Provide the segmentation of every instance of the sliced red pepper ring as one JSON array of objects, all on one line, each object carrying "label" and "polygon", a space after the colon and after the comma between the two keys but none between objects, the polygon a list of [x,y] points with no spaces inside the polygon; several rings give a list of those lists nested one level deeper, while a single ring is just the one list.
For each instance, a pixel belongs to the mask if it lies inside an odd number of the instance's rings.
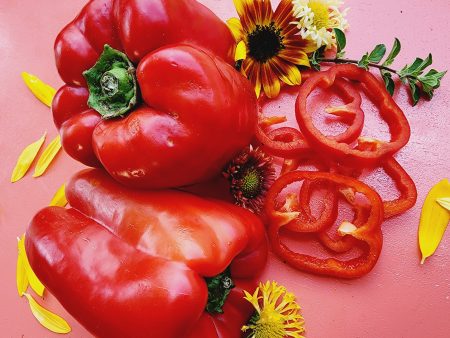
[{"label": "sliced red pepper ring", "polygon": [[[410,135],[410,129],[409,124],[401,109],[397,105],[385,88],[383,84],[373,75],[369,72],[354,65],[349,64],[335,65],[326,71],[316,73],[309,78],[300,88],[296,103],[296,117],[302,133],[305,137],[310,146],[323,156],[332,158],[340,163],[356,167],[365,167],[378,165],[386,158],[392,155],[400,149],[408,142]],[[359,81],[366,94],[373,103],[379,110],[381,117],[387,122],[391,134],[391,138],[389,142],[379,142],[378,146],[374,149],[367,149],[361,150],[339,140],[325,135],[314,125],[311,115],[306,108],[306,101],[315,88],[329,88],[342,78],[346,78],[353,81]]]},{"label": "sliced red pepper ring", "polygon": [[[381,251],[382,243],[381,223],[383,219],[383,207],[381,199],[377,192],[364,183],[352,178],[332,173],[299,171],[295,171],[286,174],[276,180],[267,193],[265,208],[269,221],[268,235],[274,253],[288,264],[297,269],[311,273],[344,278],[355,278],[360,277],[372,270],[377,261]],[[363,194],[371,207],[366,221],[358,227],[350,222],[345,222],[340,226],[338,231],[341,236],[349,235],[364,243],[363,251],[360,256],[344,261],[334,258],[328,258],[324,259],[292,251],[281,241],[279,232],[283,225],[276,216],[275,207],[277,198],[288,185],[305,180],[312,181],[316,180],[327,181],[340,187],[354,189],[355,192]]]},{"label": "sliced red pepper ring", "polygon": [[[392,157],[390,157],[380,166],[385,172],[394,182],[398,191],[400,192],[400,196],[393,200],[383,201],[384,211],[384,218],[386,219],[403,213],[411,208],[415,205],[417,198],[417,190],[414,182],[412,179],[402,166]],[[379,145],[379,141],[368,139],[363,139],[359,141],[358,149],[376,149]]]},{"label": "sliced red pepper ring", "polygon": [[[311,197],[313,191],[312,186],[316,186],[320,187],[324,185],[329,186],[329,182],[324,182],[319,180],[315,181],[305,181],[301,187],[299,195],[291,193],[286,195],[285,203],[273,212],[274,217],[277,217],[281,223],[285,223],[286,228],[294,232],[316,232],[329,227],[336,220],[337,214],[337,195],[336,190],[333,186],[327,190],[321,201],[323,206],[319,217],[315,218],[312,214],[309,206]],[[308,159],[303,161],[295,159],[293,160],[285,160],[281,171],[282,175],[287,172],[293,171],[302,164],[315,166],[320,171],[324,171],[328,169],[324,164],[316,160]]]},{"label": "sliced red pepper ring", "polygon": [[[362,243],[351,236],[347,235],[343,236],[340,233],[340,237],[336,238],[330,236],[329,231],[326,229],[317,234],[317,236],[322,245],[329,250],[338,253],[342,253],[350,251],[354,247]],[[358,227],[365,223],[370,213],[370,208],[364,205],[357,204],[353,206],[353,208],[355,214],[352,222],[351,223]]]},{"label": "sliced red pepper ring", "polygon": [[[264,131],[266,128],[274,124],[285,122],[286,118],[282,116],[260,118],[256,132],[256,137],[263,145],[266,152],[275,156],[292,158],[304,156],[310,154],[310,147],[303,136],[297,129],[289,127],[283,127],[275,129],[269,132]],[[328,107],[326,111],[339,117],[350,126],[343,132],[337,135],[330,137],[340,142],[347,142],[351,143],[357,139],[361,133],[364,122],[364,114],[361,108],[361,96],[354,86],[347,81],[341,79],[335,82],[333,88],[346,104],[338,107]]]}]

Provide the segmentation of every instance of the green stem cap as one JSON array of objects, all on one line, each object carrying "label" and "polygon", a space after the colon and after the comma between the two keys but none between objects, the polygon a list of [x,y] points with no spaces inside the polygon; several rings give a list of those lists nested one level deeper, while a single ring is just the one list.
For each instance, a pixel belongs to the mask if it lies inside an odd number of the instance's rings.
[{"label": "green stem cap", "polygon": [[94,66],[83,73],[88,85],[90,94],[88,101],[88,106],[96,110],[105,119],[121,116],[130,111],[137,104],[137,85],[134,65],[130,61],[125,54],[105,44],[104,50]]},{"label": "green stem cap", "polygon": [[227,298],[232,289],[235,287],[234,283],[231,278],[230,268],[227,268],[224,272],[214,277],[209,278],[205,278],[207,284],[208,290],[208,299],[206,307],[206,311],[211,314],[223,313],[223,309],[222,309]]}]

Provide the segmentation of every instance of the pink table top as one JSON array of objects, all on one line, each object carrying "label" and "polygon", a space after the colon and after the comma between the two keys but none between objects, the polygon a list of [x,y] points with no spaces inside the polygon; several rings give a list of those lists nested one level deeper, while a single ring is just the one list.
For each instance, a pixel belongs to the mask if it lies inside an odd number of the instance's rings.
[{"label": "pink table top", "polygon": [[[448,128],[450,124],[450,75],[446,76],[432,101],[420,103],[412,108],[405,87],[396,92],[395,99],[403,109],[411,124],[412,134],[410,142],[396,157],[416,182],[419,195],[416,206],[405,214],[387,221],[383,226],[384,246],[379,262],[371,273],[361,279],[349,281],[318,277],[296,271],[271,255],[263,280],[275,279],[297,295],[303,309],[308,337],[340,337],[344,338],[397,337],[417,338],[422,337],[444,338],[450,336],[450,237],[448,231],[434,256],[421,267],[417,239],[417,230],[421,207],[427,192],[434,183],[449,175],[450,142]],[[49,109],[37,101],[24,85],[20,76],[21,71],[31,72],[57,88],[61,83],[54,65],[52,44],[57,33],[82,7],[84,0],[60,1],[43,0],[37,1],[1,0],[0,5],[0,70],[2,84],[0,88],[1,116],[0,141],[3,158],[0,162],[0,265],[2,269],[0,281],[0,328],[2,337],[53,337],[57,336],[42,328],[33,317],[25,300],[18,297],[15,284],[16,250],[16,237],[24,232],[29,221],[36,211],[47,205],[57,188],[82,166],[63,153],[59,154],[55,163],[43,177],[34,180],[30,173],[22,180],[14,184],[8,182],[18,156],[24,147],[41,136],[44,131],[48,132],[47,144],[56,134]],[[448,0],[418,1],[403,0],[391,1],[347,0],[346,4],[350,7],[347,51],[349,57],[357,58],[381,41],[390,46],[395,36],[401,40],[403,48],[394,66],[399,68],[417,56],[425,57],[431,51],[435,60],[433,66],[439,70],[449,69],[450,53],[448,41],[450,4]],[[45,300],[46,306],[67,319],[73,330],[67,337],[91,337],[49,294]],[[201,0],[223,19],[236,15],[231,0]]]}]

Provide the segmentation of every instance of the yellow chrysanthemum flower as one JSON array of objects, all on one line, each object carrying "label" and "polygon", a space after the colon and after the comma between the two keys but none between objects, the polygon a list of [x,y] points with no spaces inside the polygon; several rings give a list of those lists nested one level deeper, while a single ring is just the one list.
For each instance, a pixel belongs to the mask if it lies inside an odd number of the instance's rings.
[{"label": "yellow chrysanthemum flower", "polygon": [[258,97],[262,89],[269,98],[275,97],[280,93],[281,81],[289,85],[297,85],[301,83],[301,75],[297,65],[310,66],[307,54],[317,49],[315,45],[299,35],[299,28],[294,24],[293,5],[291,0],[282,0],[274,12],[271,5],[270,0],[233,0],[239,17],[228,20],[228,24],[237,42],[236,61],[242,62],[241,71],[247,76],[254,86]]},{"label": "yellow chrysanthemum flower", "polygon": [[303,328],[304,321],[299,312],[301,307],[295,301],[295,296],[291,293],[287,291],[285,287],[279,285],[275,282],[268,282],[264,284],[261,283],[252,295],[245,291],[245,299],[252,304],[256,311],[249,324],[242,327],[242,332],[251,331],[250,338],[282,338],[286,337],[299,338],[303,338],[304,326]]},{"label": "yellow chrysanthemum flower", "polygon": [[300,34],[303,38],[314,42],[318,48],[324,46],[328,49],[336,45],[336,38],[333,29],[337,28],[343,31],[349,26],[345,17],[349,8],[347,8],[342,11],[338,8],[343,4],[343,0],[293,0],[294,14],[296,18],[295,22],[300,30]]}]

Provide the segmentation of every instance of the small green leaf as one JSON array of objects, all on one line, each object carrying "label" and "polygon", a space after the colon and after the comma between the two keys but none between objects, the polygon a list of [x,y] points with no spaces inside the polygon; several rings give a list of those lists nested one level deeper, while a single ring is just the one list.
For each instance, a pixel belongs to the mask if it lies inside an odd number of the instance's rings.
[{"label": "small green leaf", "polygon": [[320,48],[310,55],[312,56],[309,57],[309,61],[312,68],[317,71],[320,71],[320,61],[319,59],[324,56],[323,55],[325,48],[325,46],[324,46]]},{"label": "small green leaf", "polygon": [[345,33],[341,30],[337,28],[334,28],[333,30],[335,34],[337,46],[337,53],[339,53],[345,49],[346,45],[346,38]]},{"label": "small green leaf", "polygon": [[371,63],[375,63],[378,64],[384,56],[386,52],[386,46],[383,44],[378,44],[372,51],[369,55],[368,57],[368,61]]},{"label": "small green leaf", "polygon": [[401,44],[398,38],[395,38],[393,46],[388,56],[382,65],[385,66],[389,66],[394,62],[395,58],[399,53],[401,49]]},{"label": "small green leaf", "polygon": [[413,102],[413,106],[414,106],[418,103],[420,96],[420,92],[417,83],[415,79],[408,79],[408,81],[411,92]]},{"label": "small green leaf", "polygon": [[399,72],[399,76],[402,77],[409,76],[416,77],[422,74],[423,70],[427,67],[432,64],[432,56],[430,53],[424,60],[420,58],[416,58],[412,64],[411,65],[407,65]]},{"label": "small green leaf", "polygon": [[390,72],[383,70],[381,70],[381,74],[385,84],[385,86],[390,95],[392,96],[394,92],[395,86],[395,84],[392,78],[392,76]]},{"label": "small green leaf", "polygon": [[368,70],[368,66],[369,62],[368,57],[369,59],[369,55],[367,52],[366,55],[365,53],[361,59],[360,59],[358,63],[358,67],[363,68],[367,70]]}]

